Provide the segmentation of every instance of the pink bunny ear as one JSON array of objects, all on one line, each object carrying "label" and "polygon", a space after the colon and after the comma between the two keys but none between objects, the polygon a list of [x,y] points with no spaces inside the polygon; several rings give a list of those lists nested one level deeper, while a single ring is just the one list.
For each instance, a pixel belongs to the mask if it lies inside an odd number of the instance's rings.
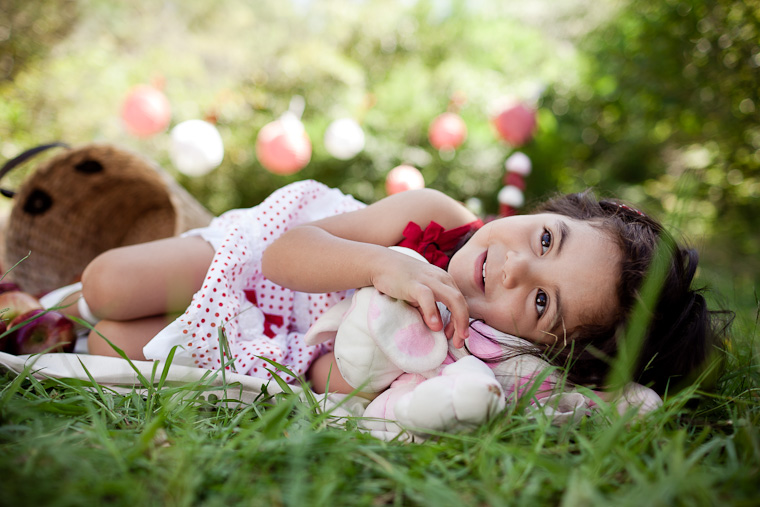
[{"label": "pink bunny ear", "polygon": [[506,356],[512,355],[516,352],[530,350],[535,347],[531,342],[515,336],[499,331],[479,320],[471,320],[470,325],[470,335],[466,342],[468,352],[473,355],[481,359],[498,361],[502,359]]},{"label": "pink bunny ear", "polygon": [[441,365],[446,356],[448,348],[447,340],[443,331],[434,332],[427,327],[417,309],[402,301],[394,299],[373,290],[367,292],[369,299],[367,318],[367,327],[378,348],[397,366],[405,372],[414,373],[428,372]]},{"label": "pink bunny ear", "polygon": [[344,316],[349,310],[352,303],[351,299],[347,298],[333,306],[320,317],[315,324],[311,326],[304,336],[304,340],[307,345],[314,345],[325,342],[335,337],[338,329],[344,318]]}]

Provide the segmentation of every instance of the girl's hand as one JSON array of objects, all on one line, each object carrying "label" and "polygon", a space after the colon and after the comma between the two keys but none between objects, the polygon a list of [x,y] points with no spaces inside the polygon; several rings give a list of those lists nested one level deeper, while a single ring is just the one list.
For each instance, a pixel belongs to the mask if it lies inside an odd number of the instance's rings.
[{"label": "girl's hand", "polygon": [[447,230],[471,223],[477,218],[461,204],[439,192],[429,189],[418,189],[394,194],[362,209],[333,216],[292,228],[267,247],[262,256],[262,269],[265,276],[274,283],[297,291],[322,293],[359,288],[372,285],[389,296],[406,301],[418,308],[427,326],[438,332],[444,327],[435,301],[441,301],[451,311],[451,321],[444,331],[457,347],[461,347],[469,332],[469,315],[466,301],[453,280],[446,271],[386,248],[398,244],[403,238],[402,232],[410,221],[426,226],[433,220]]},{"label": "girl's hand", "polygon": [[[387,262],[380,263],[372,274],[371,280],[374,287],[379,291],[391,297],[405,301],[418,309],[426,325],[433,331],[444,331],[447,338],[452,339],[456,348],[461,348],[469,334],[469,313],[466,301],[451,277],[445,270],[391,250],[387,252],[392,255]],[[438,300],[451,311],[451,319],[445,330],[437,305]]]}]

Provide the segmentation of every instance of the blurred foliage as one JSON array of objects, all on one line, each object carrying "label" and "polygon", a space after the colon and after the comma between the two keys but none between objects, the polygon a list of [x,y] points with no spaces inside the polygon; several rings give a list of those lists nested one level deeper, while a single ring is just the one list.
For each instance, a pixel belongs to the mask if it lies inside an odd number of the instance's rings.
[{"label": "blurred foliage", "polygon": [[[539,130],[533,142],[521,148],[535,162],[526,195],[532,201],[555,190],[569,191],[594,186],[675,218],[673,223],[691,237],[704,237],[721,247],[708,251],[715,262],[743,261],[736,268],[757,278],[760,238],[757,233],[760,187],[760,127],[757,120],[760,0],[642,0],[621,2],[580,0],[523,2],[500,0],[341,1],[147,0],[113,2],[106,0],[10,0],[0,14],[0,155],[8,159],[28,147],[55,139],[77,144],[95,141],[123,144],[159,162],[213,212],[254,204],[280,186],[296,179],[314,178],[370,202],[382,197],[385,173],[404,161],[420,167],[428,185],[460,199],[480,196],[488,212],[494,212],[505,159],[514,149],[499,140],[489,122],[497,102],[510,95],[539,106]],[[205,177],[191,178],[176,173],[169,163],[165,133],[146,139],[130,138],[119,121],[120,103],[131,86],[148,82],[160,83],[173,106],[172,125],[192,118],[214,118],[226,144],[224,164]],[[310,165],[288,178],[271,174],[258,165],[253,148],[259,128],[280,116],[296,93],[307,100],[303,120],[315,148]],[[466,143],[454,153],[439,153],[428,144],[426,133],[431,120],[449,107],[455,93],[467,98],[460,111],[470,131]],[[337,161],[326,152],[321,139],[331,120],[348,116],[360,121],[367,137],[366,149],[351,161]],[[2,183],[17,187],[34,163]]]},{"label": "blurred foliage", "polygon": [[67,35],[79,18],[78,6],[75,0],[41,1],[15,0],[4,0],[0,12],[0,81],[12,80],[23,69],[46,55],[51,47]]},{"label": "blurred foliage", "polygon": [[759,278],[760,237],[757,233],[760,210],[760,137],[758,81],[760,62],[760,5],[759,1],[643,0],[629,3],[610,23],[588,34],[578,45],[584,57],[579,86],[572,88],[556,82],[544,96],[543,105],[557,114],[559,129],[552,142],[559,156],[547,162],[562,191],[599,184],[650,208],[663,209],[675,217],[676,224],[691,238],[707,236],[720,248],[709,249],[714,260],[728,263],[736,259],[735,270]]},{"label": "blurred foliage", "polygon": [[[281,185],[296,179],[315,178],[371,202],[383,196],[384,174],[404,161],[420,167],[428,184],[460,198],[480,195],[494,211],[505,159],[512,149],[498,139],[488,120],[494,102],[508,95],[535,101],[544,85],[565,77],[574,64],[574,51],[565,41],[546,37],[540,28],[504,13],[493,15],[500,2],[371,1],[363,2],[248,2],[244,0],[164,2],[142,0],[126,3],[93,0],[77,2],[81,15],[71,33],[42,58],[0,88],[5,103],[0,110],[0,149],[7,158],[30,146],[54,138],[74,143],[105,141],[131,146],[170,169],[165,134],[146,140],[130,139],[119,122],[119,106],[130,86],[143,82],[161,82],[173,108],[173,124],[192,118],[214,117],[225,141],[226,157],[223,166],[204,178],[176,177],[213,212],[256,203]],[[270,174],[257,163],[253,148],[259,128],[282,115],[295,93],[307,99],[303,119],[315,149],[309,167],[289,178]],[[448,107],[454,93],[467,97],[460,112],[470,128],[468,142],[453,156],[436,152],[428,143],[426,134],[429,122]],[[324,150],[321,139],[331,120],[346,116],[360,120],[367,138],[365,151],[351,161],[337,161]],[[14,37],[24,39],[26,34],[14,32]],[[583,9],[570,17],[581,18]]]}]

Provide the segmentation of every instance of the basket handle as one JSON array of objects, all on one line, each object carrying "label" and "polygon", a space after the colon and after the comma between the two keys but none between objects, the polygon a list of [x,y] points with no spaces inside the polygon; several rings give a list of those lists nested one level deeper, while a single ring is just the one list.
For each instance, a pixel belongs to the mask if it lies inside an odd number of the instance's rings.
[{"label": "basket handle", "polygon": [[[0,169],[0,179],[2,179],[9,171],[18,166],[39,153],[48,149],[56,147],[62,147],[69,148],[68,144],[60,142],[55,142],[42,145],[29,149],[12,159],[7,161]],[[0,188],[0,194],[6,197],[13,198],[16,192],[7,189]]]}]

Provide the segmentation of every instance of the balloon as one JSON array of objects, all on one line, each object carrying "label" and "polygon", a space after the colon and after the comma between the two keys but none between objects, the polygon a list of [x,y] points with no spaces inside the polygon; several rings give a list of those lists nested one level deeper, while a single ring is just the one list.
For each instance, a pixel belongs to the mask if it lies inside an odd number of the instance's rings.
[{"label": "balloon", "polygon": [[432,146],[439,150],[446,149],[455,149],[463,143],[467,136],[467,129],[466,125],[460,116],[454,113],[448,112],[438,115],[429,126],[428,135],[429,140]]},{"label": "balloon", "polygon": [[178,171],[189,176],[200,176],[206,174],[220,165],[224,156],[224,148],[222,138],[215,126],[203,120],[194,119],[183,122],[175,126],[170,133],[171,142],[169,151],[170,159]]},{"label": "balloon", "polygon": [[500,204],[509,206],[513,208],[518,208],[523,206],[525,201],[523,193],[520,189],[514,186],[508,185],[500,190],[497,197],[498,201]]},{"label": "balloon", "polygon": [[475,197],[469,197],[465,202],[466,208],[476,215],[482,215],[483,211],[483,203],[479,198]]},{"label": "balloon", "polygon": [[517,210],[514,208],[508,205],[502,204],[500,204],[499,209],[499,213],[501,217],[508,217],[513,216],[517,214]]},{"label": "balloon", "polygon": [[363,150],[365,143],[365,135],[360,125],[354,120],[350,118],[343,118],[333,121],[328,127],[324,136],[324,142],[326,150],[334,157],[341,160],[347,160],[352,158]]},{"label": "balloon", "polygon": [[424,188],[425,184],[424,179],[420,171],[416,168],[409,165],[403,164],[394,168],[387,174],[385,184],[386,192],[390,195],[408,190]]},{"label": "balloon", "polygon": [[521,146],[531,139],[534,133],[536,126],[536,112],[530,108],[521,103],[517,103],[510,106],[501,111],[493,120],[493,122],[500,136],[507,142],[513,146]]},{"label": "balloon", "polygon": [[165,95],[159,89],[146,85],[138,85],[128,93],[122,105],[121,113],[122,121],[129,132],[138,137],[149,137],[164,130],[169,124],[171,116],[171,107]]},{"label": "balloon", "polygon": [[285,175],[296,173],[306,166],[310,160],[312,149],[311,142],[301,122],[293,115],[287,113],[279,119],[269,123],[262,128],[258,135],[255,148],[257,157],[264,168],[276,174]]},{"label": "balloon", "polygon": [[521,190],[525,190],[526,186],[526,183],[522,175],[514,172],[507,172],[504,177],[503,181],[505,185],[510,185],[516,187]]},{"label": "balloon", "polygon": [[505,169],[509,172],[516,173],[522,176],[527,176],[531,173],[532,165],[530,158],[522,152],[516,151],[505,161]]}]

